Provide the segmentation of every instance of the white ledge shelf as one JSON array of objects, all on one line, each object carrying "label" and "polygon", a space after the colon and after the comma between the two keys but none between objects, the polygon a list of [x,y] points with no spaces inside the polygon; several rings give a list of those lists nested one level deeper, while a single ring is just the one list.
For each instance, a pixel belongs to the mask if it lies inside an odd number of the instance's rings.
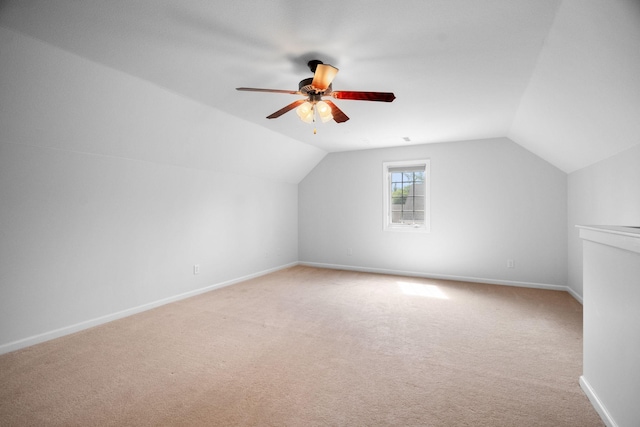
[{"label": "white ledge shelf", "polygon": [[580,237],[583,239],[606,245],[615,247],[637,253],[640,253],[640,227],[630,226],[615,226],[593,225],[579,225],[576,227],[580,229]]}]

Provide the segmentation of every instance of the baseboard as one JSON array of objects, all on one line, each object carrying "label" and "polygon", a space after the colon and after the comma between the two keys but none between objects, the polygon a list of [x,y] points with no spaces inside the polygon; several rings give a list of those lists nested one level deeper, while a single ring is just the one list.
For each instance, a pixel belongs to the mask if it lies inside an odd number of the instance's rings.
[{"label": "baseboard", "polygon": [[618,427],[618,425],[611,416],[605,407],[597,396],[595,392],[584,376],[581,376],[579,380],[579,384],[591,403],[594,408],[597,412],[605,424],[609,427]]},{"label": "baseboard", "polygon": [[580,295],[571,288],[567,286],[566,289],[567,292],[572,296],[579,302],[583,305],[584,304],[582,296]]},{"label": "baseboard", "polygon": [[474,277],[437,274],[400,270],[386,269],[299,261],[287,264],[198,289],[114,313],[89,320],[8,343],[0,346],[0,354],[4,354],[67,335],[129,316],[167,304],[227,286],[254,278],[297,265],[302,265],[320,268],[355,271],[413,277],[471,282],[543,289],[565,291],[569,293],[582,304],[582,298],[567,286],[480,278]]},{"label": "baseboard", "polygon": [[568,286],[545,284],[529,282],[511,281],[495,279],[491,279],[463,276],[448,275],[420,272],[400,270],[375,268],[344,265],[309,262],[300,261],[298,265],[303,265],[313,267],[330,269],[354,271],[383,274],[434,279],[448,280],[500,285],[533,288],[561,291],[569,292],[572,296],[580,301],[576,294],[572,293]]},{"label": "baseboard", "polygon": [[5,344],[0,345],[0,355],[74,333],[116,320],[181,300],[214,290],[258,277],[277,271],[297,265],[299,264],[295,262],[226,281],[218,283],[177,295],[134,307],[96,318],[22,339]]}]

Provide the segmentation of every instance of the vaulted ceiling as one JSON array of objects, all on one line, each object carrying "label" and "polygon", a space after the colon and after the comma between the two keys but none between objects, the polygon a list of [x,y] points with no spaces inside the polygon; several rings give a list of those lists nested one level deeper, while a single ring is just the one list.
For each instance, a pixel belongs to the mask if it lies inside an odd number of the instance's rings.
[{"label": "vaulted ceiling", "polygon": [[[640,4],[635,0],[441,0],[300,2],[295,0],[263,1],[141,0],[80,1],[68,0],[7,0],[0,4],[0,25],[96,62],[143,79],[231,115],[328,152],[506,136],[568,173],[603,159],[640,143]],[[299,81],[312,75],[306,64],[309,59],[318,59],[340,68],[333,84],[335,90],[393,91],[397,98],[393,103],[334,101],[352,119],[345,123],[318,123],[316,134],[292,112],[272,121],[265,117],[298,98],[288,94],[237,92],[234,88],[242,86],[297,90]]]}]

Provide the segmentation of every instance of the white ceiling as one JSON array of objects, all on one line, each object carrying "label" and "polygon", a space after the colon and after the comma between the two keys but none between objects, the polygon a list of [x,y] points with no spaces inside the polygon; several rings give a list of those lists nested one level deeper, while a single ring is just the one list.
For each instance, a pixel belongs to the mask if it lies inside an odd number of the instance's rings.
[{"label": "white ceiling", "polygon": [[[507,136],[568,173],[640,143],[640,2],[633,0],[482,0],[343,1],[303,2],[292,0],[268,1],[129,0],[91,1],[59,0],[10,0],[0,3],[0,25],[38,39],[104,65],[141,78],[244,120],[330,152],[415,144]],[[305,63],[310,59],[319,59],[341,69],[333,84],[335,90],[393,91],[397,98],[393,103],[334,101],[351,119],[347,123],[318,124],[317,135],[292,112],[272,121],[264,117],[297,99],[293,95],[234,91],[241,86],[297,90],[298,81],[312,75]]]}]

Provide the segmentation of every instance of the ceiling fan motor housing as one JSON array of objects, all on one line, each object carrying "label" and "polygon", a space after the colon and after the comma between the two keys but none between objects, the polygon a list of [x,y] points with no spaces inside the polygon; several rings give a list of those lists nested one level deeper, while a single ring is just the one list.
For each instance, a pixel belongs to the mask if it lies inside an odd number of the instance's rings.
[{"label": "ceiling fan motor housing", "polygon": [[319,91],[315,89],[312,85],[313,77],[304,79],[299,82],[299,90],[302,94],[310,96],[315,95],[325,95],[331,93],[332,89],[331,83],[325,91]]}]

